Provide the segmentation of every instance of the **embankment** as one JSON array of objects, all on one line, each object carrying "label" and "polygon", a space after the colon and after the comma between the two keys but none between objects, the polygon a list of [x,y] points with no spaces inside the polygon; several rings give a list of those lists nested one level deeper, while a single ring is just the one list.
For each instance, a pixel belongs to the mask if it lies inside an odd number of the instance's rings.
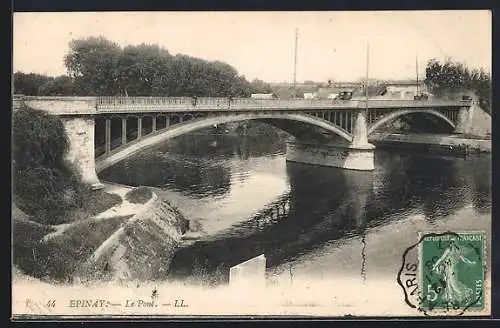
[{"label": "embankment", "polygon": [[106,192],[121,199],[120,203],[96,215],[86,217],[67,224],[53,225],[37,223],[13,204],[13,251],[15,270],[12,274],[21,274],[54,283],[67,283],[91,281],[97,279],[107,280],[124,279],[154,280],[158,278],[164,278],[176,248],[188,226],[188,222],[179,211],[161,200],[156,194],[144,187],[136,188],[106,184]]},{"label": "embankment", "polygon": [[373,143],[378,149],[403,149],[419,150],[432,153],[455,154],[463,155],[477,153],[491,153],[491,139],[486,138],[470,137],[458,135],[441,135],[416,133],[394,134],[385,135],[380,133],[370,136],[369,142]]},{"label": "embankment", "polygon": [[90,281],[95,279],[104,280],[134,280],[147,281],[165,278],[171,260],[185,230],[185,220],[181,214],[160,199],[155,193],[149,201],[142,205],[140,210],[99,246],[91,256],[75,271],[75,278],[81,282]]}]

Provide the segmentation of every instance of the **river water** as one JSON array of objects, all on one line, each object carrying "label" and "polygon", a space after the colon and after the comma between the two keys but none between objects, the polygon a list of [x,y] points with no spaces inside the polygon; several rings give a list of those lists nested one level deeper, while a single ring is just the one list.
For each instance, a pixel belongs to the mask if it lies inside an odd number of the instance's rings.
[{"label": "river water", "polygon": [[284,141],[266,136],[249,137],[199,133],[180,137],[141,152],[99,174],[103,180],[135,186],[144,185],[155,187],[158,194],[178,207],[202,232],[195,240],[187,240],[174,259],[168,279],[179,279],[189,281],[212,279],[214,284],[227,282],[229,267],[261,254],[267,257],[267,278],[269,283],[290,283],[294,280],[348,279],[356,284],[378,281],[395,282],[403,251],[417,240],[417,231],[439,231],[484,230],[490,237],[491,217],[491,183],[490,156],[462,158],[379,151],[375,153],[375,171],[361,172],[286,162]]}]

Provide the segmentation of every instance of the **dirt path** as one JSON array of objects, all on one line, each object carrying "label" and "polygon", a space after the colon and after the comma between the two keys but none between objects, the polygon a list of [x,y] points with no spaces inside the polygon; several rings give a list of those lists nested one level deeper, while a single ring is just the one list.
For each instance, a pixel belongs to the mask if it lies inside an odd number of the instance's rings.
[{"label": "dirt path", "polygon": [[104,220],[119,216],[124,216],[133,215],[137,213],[142,205],[140,204],[135,204],[128,202],[125,198],[125,194],[133,188],[131,187],[116,184],[104,183],[104,187],[103,191],[112,194],[116,194],[122,198],[122,202],[119,204],[110,208],[109,209],[94,216],[88,219],[74,222],[50,226],[55,229],[55,231],[46,235],[42,240],[46,241],[62,234],[68,229],[72,226],[76,224],[80,224],[83,222]]}]

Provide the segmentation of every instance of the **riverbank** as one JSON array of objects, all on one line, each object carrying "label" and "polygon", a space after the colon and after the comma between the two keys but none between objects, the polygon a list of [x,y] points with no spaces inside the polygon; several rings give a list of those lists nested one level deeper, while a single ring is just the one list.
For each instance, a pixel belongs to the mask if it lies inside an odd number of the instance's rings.
[{"label": "riverbank", "polygon": [[374,144],[377,148],[384,149],[390,149],[394,148],[403,149],[419,149],[423,151],[431,153],[450,154],[456,154],[463,155],[485,153],[491,153],[491,138],[454,134],[445,134],[441,135],[437,134],[409,133],[398,133],[388,134],[378,133],[370,136],[369,141]]},{"label": "riverbank", "polygon": [[13,280],[21,274],[51,282],[66,283],[89,281],[97,279],[113,280],[125,278],[152,279],[165,272],[182,235],[187,230],[187,223],[181,214],[159,198],[147,188],[142,187],[136,188],[110,183],[106,183],[101,193],[118,196],[121,202],[99,213],[68,223],[56,225],[49,225],[37,223],[13,204],[14,262]]}]

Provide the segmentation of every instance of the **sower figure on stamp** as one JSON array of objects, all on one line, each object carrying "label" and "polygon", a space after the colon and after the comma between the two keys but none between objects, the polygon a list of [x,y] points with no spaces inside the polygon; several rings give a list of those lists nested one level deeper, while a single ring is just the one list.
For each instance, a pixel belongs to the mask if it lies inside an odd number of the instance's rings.
[{"label": "sower figure on stamp", "polygon": [[457,273],[457,265],[461,262],[471,265],[475,264],[476,262],[470,260],[464,256],[464,250],[452,239],[448,247],[437,261],[433,267],[433,271],[434,271],[442,275],[446,285],[444,292],[444,299],[450,304],[457,304],[469,303],[473,294],[473,290],[458,280]]}]

